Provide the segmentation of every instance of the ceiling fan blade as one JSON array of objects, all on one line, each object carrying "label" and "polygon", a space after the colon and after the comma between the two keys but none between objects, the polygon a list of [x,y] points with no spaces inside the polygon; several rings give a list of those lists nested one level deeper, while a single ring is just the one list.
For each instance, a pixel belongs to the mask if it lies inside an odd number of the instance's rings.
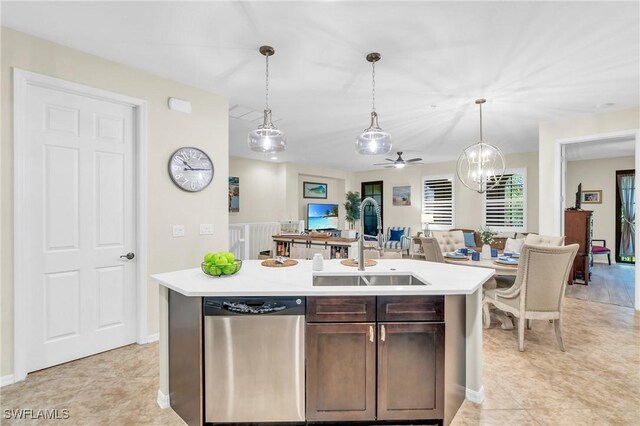
[{"label": "ceiling fan blade", "polygon": [[420,161],[423,159],[421,158],[413,158],[405,161],[408,163]]},{"label": "ceiling fan blade", "polygon": [[392,165],[388,166],[385,166],[385,168],[396,168],[396,166]]},{"label": "ceiling fan blade", "polygon": [[390,164],[388,163],[376,163],[372,165],[376,166],[386,166]]},{"label": "ceiling fan blade", "polygon": [[391,159],[387,158],[384,159],[387,161],[395,162],[396,160]]}]

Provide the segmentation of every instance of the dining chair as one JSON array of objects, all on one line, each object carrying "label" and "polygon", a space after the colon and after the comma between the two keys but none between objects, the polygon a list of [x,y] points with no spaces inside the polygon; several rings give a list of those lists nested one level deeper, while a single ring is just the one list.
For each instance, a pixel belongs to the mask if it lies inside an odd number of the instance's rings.
[{"label": "dining chair", "polygon": [[434,237],[421,237],[420,239],[424,256],[427,261],[445,263],[444,257],[437,239]]},{"label": "dining chair", "polygon": [[464,239],[464,234],[462,230],[440,231],[435,230],[431,232],[432,236],[436,239],[440,247],[441,252],[449,252],[457,250],[459,248],[466,247]]},{"label": "dining chair", "polygon": [[488,328],[490,324],[489,309],[489,303],[502,311],[512,314],[518,321],[518,347],[520,351],[524,351],[524,342],[525,322],[530,327],[530,320],[553,320],[555,332],[560,350],[565,351],[562,335],[563,311],[563,301],[568,276],[579,246],[578,244],[556,247],[551,246],[531,245],[525,243],[521,252],[516,278],[513,286],[507,289],[494,289],[485,291],[483,299],[483,313],[484,327]]},{"label": "dining chair", "polygon": [[563,246],[565,238],[564,236],[547,236],[535,234],[526,234],[525,240],[525,244],[531,245],[552,246]]}]

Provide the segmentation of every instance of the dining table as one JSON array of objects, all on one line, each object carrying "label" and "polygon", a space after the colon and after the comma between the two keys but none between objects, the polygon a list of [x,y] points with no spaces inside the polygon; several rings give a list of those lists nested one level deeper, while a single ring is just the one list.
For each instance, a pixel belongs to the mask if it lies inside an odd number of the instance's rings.
[{"label": "dining table", "polygon": [[[471,260],[471,256],[469,255],[464,258],[448,258],[445,253],[444,258],[446,263],[462,265],[495,269],[496,275],[513,276],[517,276],[517,264],[512,265],[495,262],[499,258],[481,259],[477,261]],[[502,257],[502,254],[498,255]]]},{"label": "dining table", "polygon": [[[517,276],[518,264],[506,264],[498,262],[499,257],[504,256],[504,253],[498,253],[498,256],[487,259],[473,260],[471,258],[471,254],[459,258],[447,257],[447,253],[444,253],[445,263],[495,269],[495,276]],[[513,329],[514,327],[512,319],[505,313],[499,310],[491,310],[491,317],[496,319],[501,324],[501,328],[507,330]],[[493,287],[496,281],[492,280],[486,283],[493,281]]]}]

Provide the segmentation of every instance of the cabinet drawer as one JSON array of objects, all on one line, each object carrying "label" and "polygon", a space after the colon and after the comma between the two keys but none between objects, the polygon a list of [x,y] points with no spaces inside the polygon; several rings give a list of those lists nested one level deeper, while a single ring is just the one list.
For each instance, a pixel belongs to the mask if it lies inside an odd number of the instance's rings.
[{"label": "cabinet drawer", "polygon": [[444,296],[379,296],[377,300],[377,321],[428,321],[439,322],[444,321]]},{"label": "cabinet drawer", "polygon": [[338,296],[340,297],[307,297],[307,322],[362,322],[375,321],[376,317],[376,297]]}]

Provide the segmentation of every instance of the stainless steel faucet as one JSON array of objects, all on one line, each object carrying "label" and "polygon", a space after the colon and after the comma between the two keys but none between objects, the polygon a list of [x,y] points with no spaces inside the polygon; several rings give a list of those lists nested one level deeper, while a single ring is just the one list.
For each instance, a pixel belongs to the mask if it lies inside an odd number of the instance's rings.
[{"label": "stainless steel faucet", "polygon": [[359,236],[358,255],[358,271],[365,271],[364,250],[364,209],[367,204],[372,204],[376,212],[377,224],[378,236],[377,234],[378,244],[378,249],[382,251],[382,247],[383,241],[382,242],[381,221],[381,217],[379,204],[372,197],[366,197],[361,203],[359,208],[361,221],[361,231]]}]

